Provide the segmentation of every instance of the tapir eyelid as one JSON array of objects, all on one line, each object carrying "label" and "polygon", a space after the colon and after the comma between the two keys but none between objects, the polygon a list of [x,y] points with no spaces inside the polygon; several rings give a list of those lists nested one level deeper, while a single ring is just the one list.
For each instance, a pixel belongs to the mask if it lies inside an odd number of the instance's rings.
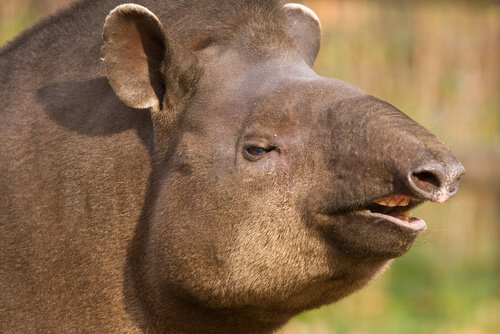
[{"label": "tapir eyelid", "polygon": [[252,161],[256,161],[260,159],[269,153],[274,150],[276,150],[276,147],[272,146],[268,147],[264,147],[259,145],[251,144],[244,146],[243,153],[243,155],[247,160]]}]

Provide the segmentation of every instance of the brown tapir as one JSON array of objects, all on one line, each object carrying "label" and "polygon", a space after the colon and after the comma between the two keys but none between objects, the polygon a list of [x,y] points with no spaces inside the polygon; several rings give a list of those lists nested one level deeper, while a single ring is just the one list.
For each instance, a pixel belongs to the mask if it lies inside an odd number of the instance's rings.
[{"label": "brown tapir", "polygon": [[270,333],[300,312],[339,300],[367,284],[394,259],[407,251],[417,235],[427,227],[422,220],[409,216],[409,210],[425,201],[444,202],[456,192],[463,167],[437,138],[392,106],[342,81],[320,77],[311,68],[319,49],[320,25],[316,15],[304,6],[267,0],[148,0],[122,5],[116,0],[82,0],[26,32],[2,50],[0,60],[0,333]]}]

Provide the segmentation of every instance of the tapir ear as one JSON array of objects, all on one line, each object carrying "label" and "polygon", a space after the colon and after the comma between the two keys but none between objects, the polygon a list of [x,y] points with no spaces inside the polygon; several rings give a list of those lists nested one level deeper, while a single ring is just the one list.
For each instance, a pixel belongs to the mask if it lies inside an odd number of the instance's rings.
[{"label": "tapir ear", "polygon": [[288,32],[293,39],[300,54],[307,64],[312,67],[319,52],[321,39],[321,26],[318,16],[309,8],[300,4],[290,3],[283,6],[288,19]]},{"label": "tapir ear", "polygon": [[107,76],[111,86],[119,98],[127,105],[133,108],[152,108],[159,111],[165,90],[165,85],[162,73],[162,64],[169,47],[162,25],[156,16],[146,8],[135,4],[125,4],[117,7],[107,16],[104,26],[104,46],[102,50]]}]

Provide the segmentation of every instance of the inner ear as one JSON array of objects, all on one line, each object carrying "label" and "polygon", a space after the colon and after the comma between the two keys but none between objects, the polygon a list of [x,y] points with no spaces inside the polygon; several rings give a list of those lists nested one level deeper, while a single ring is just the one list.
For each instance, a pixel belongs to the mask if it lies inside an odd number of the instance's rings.
[{"label": "inner ear", "polygon": [[159,110],[165,93],[165,85],[162,73],[162,64],[168,49],[168,45],[162,25],[156,16],[146,8],[135,4],[127,4],[119,6],[112,10],[106,19],[104,26],[104,38],[103,57],[108,79],[117,96],[127,105],[134,108],[153,108]]},{"label": "inner ear", "polygon": [[319,52],[321,40],[321,26],[318,16],[309,8],[300,4],[290,3],[283,6],[284,10],[288,20],[288,32],[294,41],[294,43],[299,53],[307,64],[312,67]]}]

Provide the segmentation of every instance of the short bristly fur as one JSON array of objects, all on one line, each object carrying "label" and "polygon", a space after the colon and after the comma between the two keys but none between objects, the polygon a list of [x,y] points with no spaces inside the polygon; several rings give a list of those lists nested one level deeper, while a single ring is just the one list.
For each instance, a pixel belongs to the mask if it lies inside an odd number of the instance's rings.
[{"label": "short bristly fur", "polygon": [[445,200],[454,194],[463,168],[439,140],[395,108],[341,81],[319,77],[311,68],[319,49],[320,25],[316,15],[302,5],[284,5],[270,0],[146,1],[123,5],[117,0],[81,1],[32,28],[0,52],[0,333],[270,333],[302,311],[339,300],[367,284],[396,257],[406,253],[419,232],[409,224],[397,224],[365,215],[372,202],[393,194],[419,200]]}]

